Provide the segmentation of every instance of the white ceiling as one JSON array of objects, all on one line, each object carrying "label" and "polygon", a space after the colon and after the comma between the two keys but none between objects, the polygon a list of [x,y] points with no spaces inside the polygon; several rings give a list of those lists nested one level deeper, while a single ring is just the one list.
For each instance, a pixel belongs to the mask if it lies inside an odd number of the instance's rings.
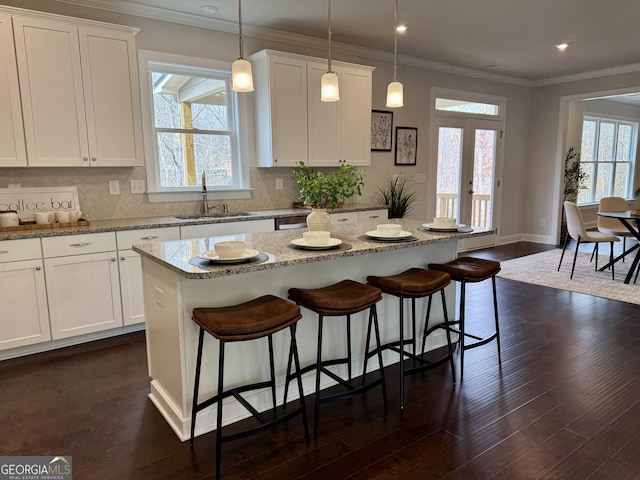
[{"label": "white ceiling", "polygon": [[[400,20],[409,24],[410,29],[398,39],[398,55],[504,75],[535,83],[557,78],[640,63],[640,29],[637,22],[640,17],[640,0],[399,0]],[[333,41],[388,52],[393,50],[394,0],[332,0],[332,35]],[[245,33],[256,27],[327,39],[327,0],[244,0],[242,4]],[[211,21],[219,25],[219,20],[228,23],[228,29],[237,28],[237,0],[60,0],[68,3],[87,4],[125,11],[130,8],[148,14],[162,11],[165,15],[175,13],[178,22],[188,14],[207,19],[200,7],[211,4],[219,9]],[[563,54],[553,46],[562,41],[571,43]]]}]

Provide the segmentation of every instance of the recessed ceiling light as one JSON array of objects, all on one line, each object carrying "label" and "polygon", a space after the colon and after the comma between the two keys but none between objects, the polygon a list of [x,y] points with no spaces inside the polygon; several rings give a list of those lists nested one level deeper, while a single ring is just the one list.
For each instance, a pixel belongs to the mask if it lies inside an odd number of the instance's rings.
[{"label": "recessed ceiling light", "polygon": [[569,44],[570,43],[563,42],[562,43],[556,44],[555,47],[560,51],[564,51],[568,48]]},{"label": "recessed ceiling light", "polygon": [[405,24],[401,24],[397,26],[396,29],[397,32],[402,33],[406,32],[408,30],[409,26]]},{"label": "recessed ceiling light", "polygon": [[216,15],[219,9],[218,7],[211,5],[202,5],[200,8],[202,12],[208,15]]}]

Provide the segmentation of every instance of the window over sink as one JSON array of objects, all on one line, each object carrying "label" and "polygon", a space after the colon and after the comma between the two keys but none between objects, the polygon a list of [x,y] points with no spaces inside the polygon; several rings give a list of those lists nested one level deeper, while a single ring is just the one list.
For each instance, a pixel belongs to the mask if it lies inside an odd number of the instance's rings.
[{"label": "window over sink", "polygon": [[244,198],[248,188],[248,170],[243,159],[239,125],[246,120],[246,102],[242,95],[235,94],[231,88],[230,63],[141,50],[138,57],[140,65],[146,165],[150,199],[156,201],[196,200],[202,189],[202,176],[206,175],[206,186],[211,198]]}]

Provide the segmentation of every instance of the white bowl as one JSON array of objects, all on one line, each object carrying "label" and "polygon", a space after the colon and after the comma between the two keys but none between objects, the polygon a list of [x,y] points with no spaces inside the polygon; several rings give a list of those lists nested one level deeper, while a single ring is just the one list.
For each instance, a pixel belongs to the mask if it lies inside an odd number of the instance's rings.
[{"label": "white bowl", "polygon": [[222,241],[214,244],[214,248],[216,253],[221,259],[228,258],[235,258],[240,257],[245,254],[246,248],[246,242],[242,241]]},{"label": "white bowl", "polygon": [[308,231],[303,233],[303,238],[306,244],[312,246],[317,246],[328,245],[330,238],[330,231]]},{"label": "white bowl", "polygon": [[387,237],[395,237],[401,234],[402,229],[402,225],[394,224],[378,224],[377,227],[377,231],[379,235]]},{"label": "white bowl", "polygon": [[433,222],[433,226],[441,228],[453,228],[457,225],[455,217],[434,217]]}]

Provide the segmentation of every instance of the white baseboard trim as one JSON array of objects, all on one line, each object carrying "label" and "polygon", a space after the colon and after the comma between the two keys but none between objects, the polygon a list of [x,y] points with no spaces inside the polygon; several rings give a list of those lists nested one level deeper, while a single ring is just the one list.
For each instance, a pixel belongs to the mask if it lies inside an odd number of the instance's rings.
[{"label": "white baseboard trim", "polygon": [[552,236],[546,235],[524,234],[523,235],[522,241],[545,244],[554,245],[556,244],[555,240],[550,237]]}]

